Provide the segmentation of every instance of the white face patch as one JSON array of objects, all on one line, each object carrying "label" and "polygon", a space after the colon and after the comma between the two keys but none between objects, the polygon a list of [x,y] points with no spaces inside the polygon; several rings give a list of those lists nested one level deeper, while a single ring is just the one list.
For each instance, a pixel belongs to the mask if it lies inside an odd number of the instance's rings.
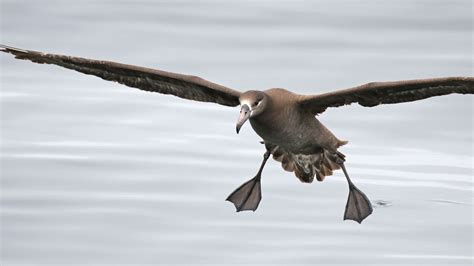
[{"label": "white face patch", "polygon": [[[241,106],[245,104],[249,106],[249,108],[253,109],[251,108],[255,106],[252,104],[256,103],[252,101],[251,103],[249,100],[244,100],[241,102]],[[262,102],[262,100],[258,101],[258,102],[256,106],[259,106]]]},{"label": "white face patch", "polygon": [[243,105],[247,105],[250,109],[250,114],[252,114],[252,106],[248,100],[244,100],[240,102],[240,103],[241,108]]},{"label": "white face patch", "polygon": [[254,109],[252,108],[257,107],[258,107],[262,101],[259,101],[257,105],[258,106],[253,106],[253,103],[255,102],[251,102],[248,100],[244,100],[241,102],[241,106],[244,105],[245,105],[249,106],[250,110],[250,116],[254,115],[253,114]]},{"label": "white face patch", "polygon": [[250,101],[246,100],[244,100],[241,102],[241,106],[244,105],[250,106],[248,107],[251,108],[252,108],[252,103],[251,105]]}]

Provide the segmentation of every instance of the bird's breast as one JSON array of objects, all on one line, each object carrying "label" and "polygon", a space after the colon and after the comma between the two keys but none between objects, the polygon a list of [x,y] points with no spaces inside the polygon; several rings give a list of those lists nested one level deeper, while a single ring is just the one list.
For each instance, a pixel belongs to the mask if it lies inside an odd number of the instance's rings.
[{"label": "bird's breast", "polygon": [[313,149],[315,145],[313,135],[312,137],[313,130],[307,126],[309,124],[304,122],[300,116],[289,114],[274,114],[271,116],[263,116],[249,119],[254,130],[265,142],[274,144],[296,152],[302,152],[309,149]]}]

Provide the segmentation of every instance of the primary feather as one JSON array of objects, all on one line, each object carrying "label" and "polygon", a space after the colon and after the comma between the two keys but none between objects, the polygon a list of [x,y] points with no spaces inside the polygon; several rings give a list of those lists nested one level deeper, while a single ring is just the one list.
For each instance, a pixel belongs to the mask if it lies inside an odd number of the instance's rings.
[{"label": "primary feather", "polygon": [[447,77],[445,78],[438,78],[411,80],[388,82],[374,82],[351,88],[322,94],[302,96],[300,100],[301,107],[312,112],[314,114],[322,113],[329,107],[337,107],[353,103],[357,103],[366,107],[371,107],[383,104],[390,104],[415,101],[436,96],[446,95],[454,93],[465,94],[474,94],[474,78],[470,77]]},{"label": "primary feather", "polygon": [[41,64],[53,64],[77,71],[86,74],[97,76],[105,80],[118,82],[127,86],[136,88],[147,91],[173,95],[178,97],[197,101],[208,102],[212,102],[227,106],[235,106],[239,105],[239,97],[241,93],[232,89],[216,84],[195,76],[185,75],[154,69],[130,65],[107,61],[87,59],[78,57],[44,53],[28,50],[26,50],[0,45],[0,50],[7,53],[14,54],[16,59],[28,60]]}]

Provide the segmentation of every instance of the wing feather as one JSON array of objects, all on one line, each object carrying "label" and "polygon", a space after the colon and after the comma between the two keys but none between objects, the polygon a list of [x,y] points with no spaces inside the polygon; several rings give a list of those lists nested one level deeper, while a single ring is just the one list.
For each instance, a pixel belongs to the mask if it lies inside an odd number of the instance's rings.
[{"label": "wing feather", "polygon": [[228,106],[235,106],[239,105],[239,100],[240,92],[208,81],[198,77],[194,76],[180,74],[142,67],[130,65],[107,61],[95,60],[69,56],[36,52],[38,51],[25,50],[7,46],[0,45],[0,51],[12,54],[18,59],[27,60],[41,64],[53,64],[77,71],[85,74],[97,76],[105,80],[117,82],[124,85],[147,91],[174,95],[181,98],[198,101],[207,102],[212,102]]},{"label": "wing feather", "polygon": [[389,82],[374,82],[351,88],[317,95],[302,95],[299,101],[301,107],[312,112],[314,114],[322,113],[329,107],[335,107],[357,103],[366,107],[371,107],[383,104],[391,104],[415,101],[436,96],[446,95],[454,93],[463,94],[474,94],[474,77],[448,77],[444,78],[423,79]]}]

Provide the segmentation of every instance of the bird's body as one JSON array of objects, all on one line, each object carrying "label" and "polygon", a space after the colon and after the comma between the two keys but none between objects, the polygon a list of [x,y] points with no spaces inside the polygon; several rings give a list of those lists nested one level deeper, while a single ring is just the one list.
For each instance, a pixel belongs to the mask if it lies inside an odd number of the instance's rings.
[{"label": "bird's body", "polygon": [[388,82],[370,83],[352,88],[317,95],[299,95],[284,89],[272,89],[264,91],[253,91],[240,92],[205,80],[198,77],[106,61],[95,60],[26,50],[0,45],[0,51],[13,54],[16,58],[43,64],[54,64],[86,74],[94,75],[106,80],[113,81],[142,90],[174,95],[183,98],[197,101],[217,103],[226,106],[242,106],[236,128],[238,133],[243,124],[248,120],[255,131],[263,140],[266,150],[263,161],[256,176],[243,184],[228,196],[227,200],[233,203],[238,211],[257,209],[261,198],[260,178],[265,164],[270,155],[282,164],[285,170],[293,172],[302,182],[311,183],[315,178],[320,181],[337,169],[342,169],[349,185],[349,194],[343,218],[361,222],[373,212],[369,199],[352,182],[344,166],[345,156],[337,149],[348,142],[339,139],[315,117],[330,107],[336,107],[357,103],[363,106],[372,107],[381,104],[390,104],[414,101],[453,93],[464,94],[474,94],[474,77],[452,77]]},{"label": "bird's body", "polygon": [[301,106],[298,101],[302,96],[280,88],[277,88],[259,92],[254,91],[243,93],[241,97],[241,102],[246,104],[246,98],[251,96],[255,93],[263,93],[269,99],[264,111],[257,116],[250,117],[249,121],[253,129],[264,141],[274,158],[282,163],[283,168],[288,171],[293,172],[302,182],[309,183],[313,181],[315,175],[320,182],[328,175],[332,174],[332,170],[338,169],[337,165],[326,159],[326,166],[324,166],[324,153],[336,154],[338,148],[348,142],[341,141],[310,112],[305,111]]},{"label": "bird's body", "polygon": [[339,140],[323,125],[316,119],[314,115],[306,111],[298,104],[298,99],[302,96],[283,89],[270,89],[263,92],[268,96],[270,100],[264,112],[255,117],[251,117],[250,120],[252,127],[259,136],[263,138],[265,142],[274,144],[286,149],[291,152],[298,154],[310,154],[318,151],[322,148],[332,151],[336,151],[343,142]]}]

